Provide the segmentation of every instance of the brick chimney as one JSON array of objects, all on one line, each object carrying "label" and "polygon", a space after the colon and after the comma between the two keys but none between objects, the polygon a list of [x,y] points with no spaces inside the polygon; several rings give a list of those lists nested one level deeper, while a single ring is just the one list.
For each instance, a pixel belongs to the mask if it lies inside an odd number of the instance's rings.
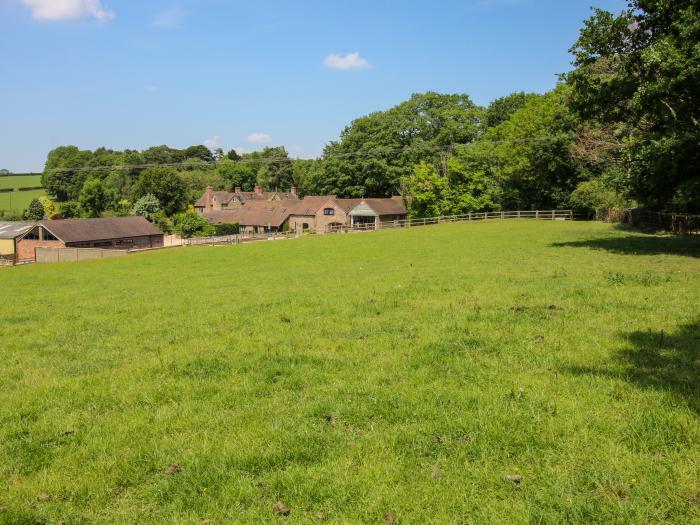
[{"label": "brick chimney", "polygon": [[205,194],[205,211],[209,212],[213,211],[213,189],[211,186],[207,186]]},{"label": "brick chimney", "polygon": [[296,186],[292,186],[290,191],[291,195],[295,196],[296,198],[297,194],[297,190]]},{"label": "brick chimney", "polygon": [[262,188],[259,184],[256,184],[254,190],[257,195],[259,195],[263,193]]},{"label": "brick chimney", "polygon": [[241,187],[235,187],[234,189],[234,193],[239,194],[241,193]]}]

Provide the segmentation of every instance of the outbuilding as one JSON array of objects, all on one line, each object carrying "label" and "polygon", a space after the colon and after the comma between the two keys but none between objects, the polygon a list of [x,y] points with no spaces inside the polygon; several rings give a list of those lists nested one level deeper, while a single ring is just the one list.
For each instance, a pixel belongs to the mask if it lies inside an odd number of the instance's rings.
[{"label": "outbuilding", "polygon": [[35,260],[35,250],[40,247],[69,248],[95,248],[125,250],[162,247],[164,240],[163,233],[154,226],[146,219],[140,216],[120,217],[42,221],[37,223],[17,241],[17,255],[20,260]]},{"label": "outbuilding", "polygon": [[37,224],[34,222],[26,222],[0,221],[0,258],[10,262],[11,263],[16,262],[17,246],[17,242],[30,230]]}]

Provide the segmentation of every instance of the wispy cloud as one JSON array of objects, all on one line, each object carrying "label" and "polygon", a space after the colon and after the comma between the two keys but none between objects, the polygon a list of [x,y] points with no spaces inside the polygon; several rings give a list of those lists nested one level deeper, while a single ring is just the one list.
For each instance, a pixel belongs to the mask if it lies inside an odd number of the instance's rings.
[{"label": "wispy cloud", "polygon": [[108,10],[103,7],[101,0],[20,0],[21,3],[30,8],[34,19],[58,21],[63,20],[74,20],[89,17],[93,17],[99,21],[107,21],[112,20],[115,16],[114,11]]},{"label": "wispy cloud", "polygon": [[156,92],[160,89],[158,85],[153,84],[149,84],[145,86],[144,89],[149,92]]},{"label": "wispy cloud", "polygon": [[212,137],[204,140],[203,143],[205,146],[211,150],[214,150],[219,147],[219,142],[221,137],[218,135],[216,135]]},{"label": "wispy cloud", "polygon": [[337,54],[329,54],[324,60],[324,64],[328,67],[340,70],[344,70],[365,69],[370,67],[369,62],[358,53],[360,52],[353,52],[344,56]]},{"label": "wispy cloud", "polygon": [[157,14],[152,23],[155,27],[170,28],[177,28],[181,26],[187,14],[185,10],[178,6],[170,6]]},{"label": "wispy cloud", "polygon": [[248,134],[247,141],[255,143],[267,143],[271,142],[272,139],[271,139],[270,135],[263,133],[253,133],[249,135]]}]

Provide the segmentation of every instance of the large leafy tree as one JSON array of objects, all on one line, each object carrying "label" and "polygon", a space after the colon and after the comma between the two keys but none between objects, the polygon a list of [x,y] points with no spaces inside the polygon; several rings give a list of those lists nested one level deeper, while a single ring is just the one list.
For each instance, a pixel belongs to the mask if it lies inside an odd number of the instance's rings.
[{"label": "large leafy tree", "polygon": [[273,190],[288,191],[293,184],[293,171],[292,162],[285,147],[266,147],[262,151],[250,153],[243,156],[239,163],[247,165],[256,170],[256,175],[257,183],[266,190]]},{"label": "large leafy tree", "polygon": [[109,192],[105,188],[101,180],[97,178],[91,178],[86,180],[81,191],[78,202],[83,213],[88,217],[100,217],[102,213],[106,210],[110,202]]},{"label": "large leafy tree", "polygon": [[573,49],[575,70],[565,76],[573,89],[572,106],[585,120],[623,128],[627,136],[624,144],[629,154],[628,183],[634,196],[647,205],[660,208],[674,206],[700,209],[700,177],[697,167],[700,160],[700,35],[700,2],[696,0],[630,0],[628,9],[617,16],[599,9],[585,24]]},{"label": "large leafy tree", "polygon": [[530,100],[539,95],[523,92],[517,92],[506,96],[495,99],[491,103],[486,110],[485,119],[485,125],[488,127],[494,127],[508,120],[514,112],[521,108]]},{"label": "large leafy tree", "polygon": [[42,178],[42,184],[58,201],[77,200],[83,185],[89,174],[88,163],[94,157],[91,151],[80,150],[76,146],[63,146],[54,149],[49,153]]},{"label": "large leafy tree", "polygon": [[142,171],[134,187],[134,193],[133,197],[137,199],[151,193],[161,203],[162,207],[166,214],[171,215],[183,209],[186,203],[186,187],[177,171],[173,168],[169,167],[157,167],[153,168],[148,168]]},{"label": "large leafy tree", "polygon": [[339,141],[331,142],[324,150],[324,176],[317,188],[322,192],[347,197],[376,196],[397,194],[401,179],[411,174],[414,165],[421,162],[436,162],[452,144],[470,143],[478,137],[484,110],[475,105],[466,94],[447,95],[429,92],[422,94],[415,94],[407,101],[386,111],[376,112],[356,120],[343,130]]}]

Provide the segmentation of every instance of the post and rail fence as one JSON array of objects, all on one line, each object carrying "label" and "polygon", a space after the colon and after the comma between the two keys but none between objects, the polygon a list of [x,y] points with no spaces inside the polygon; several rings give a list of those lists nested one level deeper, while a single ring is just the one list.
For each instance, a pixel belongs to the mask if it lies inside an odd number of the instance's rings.
[{"label": "post and rail fence", "polygon": [[575,219],[573,210],[522,210],[520,211],[505,211],[472,213],[457,215],[397,220],[393,221],[384,221],[377,223],[372,223],[330,226],[326,229],[326,233],[333,233],[363,231],[368,231],[380,229],[403,228],[461,222],[519,219],[570,221]]}]

